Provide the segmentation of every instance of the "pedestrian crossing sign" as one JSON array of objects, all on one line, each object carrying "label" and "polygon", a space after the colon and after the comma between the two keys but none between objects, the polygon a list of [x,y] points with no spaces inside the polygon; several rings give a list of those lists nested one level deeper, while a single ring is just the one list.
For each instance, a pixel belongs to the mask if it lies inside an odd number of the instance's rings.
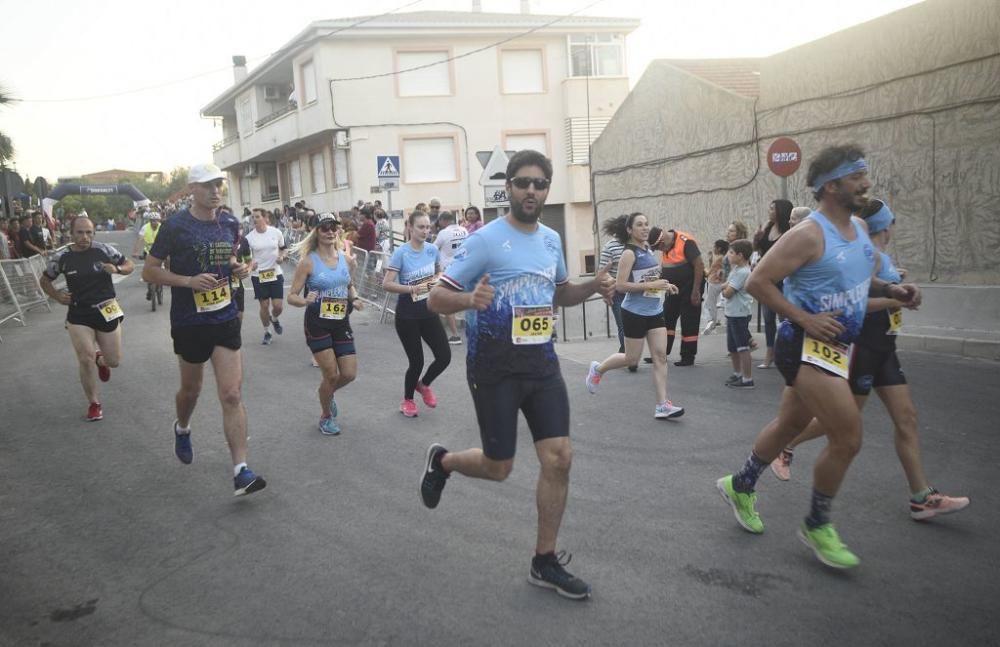
[{"label": "pedestrian crossing sign", "polygon": [[377,174],[379,178],[400,178],[400,160],[399,156],[387,155],[377,155]]}]

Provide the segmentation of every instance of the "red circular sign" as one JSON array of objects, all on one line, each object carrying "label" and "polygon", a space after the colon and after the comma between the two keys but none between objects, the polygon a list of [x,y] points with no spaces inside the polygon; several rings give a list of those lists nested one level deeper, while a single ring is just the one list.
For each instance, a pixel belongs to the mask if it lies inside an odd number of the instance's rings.
[{"label": "red circular sign", "polygon": [[800,167],[802,154],[801,150],[795,141],[786,137],[782,137],[775,140],[768,149],[767,156],[767,163],[770,170],[776,175],[780,177],[787,177],[795,173]]}]

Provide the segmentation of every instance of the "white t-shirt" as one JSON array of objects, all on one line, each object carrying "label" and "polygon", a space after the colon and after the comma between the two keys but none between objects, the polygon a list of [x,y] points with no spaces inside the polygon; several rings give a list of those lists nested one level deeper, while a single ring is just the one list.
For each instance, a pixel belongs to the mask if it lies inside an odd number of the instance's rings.
[{"label": "white t-shirt", "polygon": [[280,266],[277,262],[280,249],[286,247],[282,233],[274,227],[268,226],[266,230],[262,233],[253,228],[246,236],[254,258],[257,263],[257,268],[251,273],[256,277],[261,270],[268,270],[275,269],[278,276],[282,274]]},{"label": "white t-shirt", "polygon": [[439,260],[442,270],[448,267],[454,258],[457,251],[462,245],[468,234],[466,229],[456,224],[451,224],[440,232],[434,242],[440,251]]}]

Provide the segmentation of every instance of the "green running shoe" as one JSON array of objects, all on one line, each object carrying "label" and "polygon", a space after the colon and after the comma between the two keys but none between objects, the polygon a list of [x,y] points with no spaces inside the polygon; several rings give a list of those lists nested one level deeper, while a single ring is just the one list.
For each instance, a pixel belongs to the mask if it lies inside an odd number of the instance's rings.
[{"label": "green running shoe", "polygon": [[735,491],[733,487],[733,475],[729,475],[720,479],[715,483],[722,497],[732,508],[737,521],[747,531],[756,534],[763,534],[764,527],[759,515],[755,509],[756,493],[743,493]]},{"label": "green running shoe", "polygon": [[812,549],[818,559],[824,564],[833,568],[846,569],[858,566],[860,562],[859,558],[851,552],[841,541],[832,524],[828,523],[811,530],[804,523],[799,529],[798,536],[804,543]]}]

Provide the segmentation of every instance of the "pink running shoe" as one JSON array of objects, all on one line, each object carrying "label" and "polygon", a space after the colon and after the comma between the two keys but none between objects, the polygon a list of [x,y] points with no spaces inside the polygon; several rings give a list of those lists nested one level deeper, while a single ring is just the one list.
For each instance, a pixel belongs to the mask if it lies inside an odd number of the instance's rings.
[{"label": "pink running shoe", "polygon": [[411,399],[404,399],[400,406],[400,410],[404,416],[409,417],[417,417],[418,411],[416,403]]},{"label": "pink running shoe", "polygon": [[962,510],[970,504],[970,499],[966,497],[951,497],[942,494],[933,489],[923,502],[909,501],[911,518],[915,520],[926,520],[938,515],[953,513]]},{"label": "pink running shoe", "polygon": [[783,449],[778,456],[770,465],[770,469],[774,473],[775,477],[782,481],[789,481],[791,476],[790,471],[790,467],[793,457],[793,453]]},{"label": "pink running shoe", "polygon": [[430,408],[435,408],[437,404],[436,396],[435,395],[429,386],[423,384],[422,382],[418,381],[415,390],[420,394],[425,405]]}]

